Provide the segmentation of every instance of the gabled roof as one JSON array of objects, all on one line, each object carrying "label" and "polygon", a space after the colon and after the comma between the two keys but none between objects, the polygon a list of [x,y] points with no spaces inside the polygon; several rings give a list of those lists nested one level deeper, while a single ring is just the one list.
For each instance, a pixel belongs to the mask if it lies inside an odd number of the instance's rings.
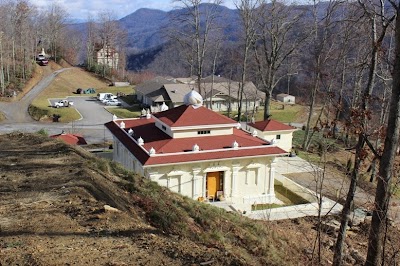
[{"label": "gabled roof", "polygon": [[82,135],[74,134],[70,134],[60,133],[62,134],[51,135],[50,138],[54,138],[59,139],[63,141],[68,144],[73,145],[86,145],[87,143],[85,139],[84,139]]},{"label": "gabled roof", "polygon": [[165,84],[174,84],[175,82],[159,76],[156,77],[150,80],[148,80],[142,83],[137,85],[135,89],[136,89],[136,91],[141,93],[144,95],[148,95],[146,94],[152,93],[158,90]]},{"label": "gabled roof", "polygon": [[213,76],[214,76],[214,83],[230,82],[234,82],[230,80],[230,79],[215,75],[210,75],[206,77],[201,80],[202,83],[211,83],[213,80]]},{"label": "gabled roof", "polygon": [[254,123],[250,123],[248,124],[249,126],[264,132],[269,131],[275,131],[296,130],[296,128],[282,123],[275,120],[270,119],[270,120],[259,121]]},{"label": "gabled roof", "polygon": [[206,125],[210,125],[233,124],[237,122],[225,116],[212,111],[207,108],[202,106],[195,108],[191,105],[181,105],[181,106],[162,112],[154,114],[154,116],[167,125],[171,127],[201,126]]},{"label": "gabled roof", "polygon": [[194,87],[194,85],[184,84],[164,84],[164,86],[163,86],[170,100],[174,103],[182,103],[185,95],[190,92],[191,92]]},{"label": "gabled roof", "polygon": [[[223,82],[217,83],[211,84],[213,83],[207,83],[201,84],[202,87],[206,93],[206,98],[213,97],[217,94],[223,93],[223,94],[228,96],[229,94],[232,98],[236,99],[238,98],[238,94],[239,88],[240,83],[238,82],[232,81],[234,82]],[[257,99],[264,99],[265,97],[265,93],[257,89],[253,82],[246,82],[246,83],[243,90],[243,95],[244,99],[248,99],[252,100]],[[212,96],[211,93],[211,86],[213,90]]]}]

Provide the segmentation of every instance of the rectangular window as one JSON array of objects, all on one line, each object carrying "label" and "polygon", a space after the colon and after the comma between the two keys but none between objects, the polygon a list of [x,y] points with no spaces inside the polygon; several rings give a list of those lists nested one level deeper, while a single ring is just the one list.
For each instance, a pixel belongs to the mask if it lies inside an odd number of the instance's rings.
[{"label": "rectangular window", "polygon": [[210,130],[204,130],[202,131],[198,131],[197,134],[200,135],[206,134],[210,134]]},{"label": "rectangular window", "polygon": [[276,139],[278,140],[281,139],[281,135],[276,135]]},{"label": "rectangular window", "polygon": [[166,126],[162,125],[162,128],[165,132],[166,130]]}]

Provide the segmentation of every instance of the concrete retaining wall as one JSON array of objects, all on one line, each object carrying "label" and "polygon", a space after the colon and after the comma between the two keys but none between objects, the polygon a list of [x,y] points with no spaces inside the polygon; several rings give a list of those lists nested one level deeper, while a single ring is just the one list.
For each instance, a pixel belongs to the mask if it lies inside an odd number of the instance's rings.
[{"label": "concrete retaining wall", "polygon": [[255,211],[251,211],[245,214],[250,218],[261,220],[275,220],[296,218],[300,217],[309,216],[318,216],[320,210],[321,215],[331,214],[335,214],[340,213],[343,206],[325,197],[322,198],[322,205],[319,209],[317,194],[309,189],[305,188],[291,180],[282,175],[278,174],[274,177],[276,178],[276,183],[282,183],[282,185],[290,190],[294,193],[311,202],[307,204],[302,204],[269,209],[265,210]]}]

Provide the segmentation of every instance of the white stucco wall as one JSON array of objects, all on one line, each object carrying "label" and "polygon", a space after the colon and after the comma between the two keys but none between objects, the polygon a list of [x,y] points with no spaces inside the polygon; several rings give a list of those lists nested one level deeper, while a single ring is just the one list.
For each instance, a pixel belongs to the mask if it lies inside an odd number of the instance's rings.
[{"label": "white stucco wall", "polygon": [[284,96],[280,95],[277,95],[277,100],[285,103],[289,103],[294,104],[295,102],[295,96],[289,95]]},{"label": "white stucco wall", "polygon": [[[270,131],[268,132],[258,132],[260,137],[261,137],[267,140],[268,141],[272,141],[270,140],[275,139],[275,145],[276,145],[284,150],[288,152],[290,152],[292,148],[292,145],[293,131]],[[280,135],[280,139],[276,139],[278,135]]]},{"label": "white stucco wall", "polygon": [[263,203],[271,203],[275,200],[274,184],[275,171],[272,163],[271,168],[272,157],[267,157],[247,159],[239,159],[219,161],[190,163],[184,164],[163,166],[143,167],[139,161],[131,154],[125,146],[120,143],[118,139],[114,138],[114,146],[113,157],[114,161],[121,163],[125,168],[156,182],[160,185],[167,187],[171,190],[196,200],[200,197],[206,198],[207,194],[206,181],[208,172],[223,172],[223,191],[225,199],[234,203],[244,204]]},{"label": "white stucco wall", "polygon": [[[270,168],[271,159],[262,158],[262,159],[233,160],[213,162],[193,163],[171,166],[163,166],[146,168],[145,175],[150,179],[158,183],[163,186],[170,188],[172,191],[177,192],[196,200],[200,197],[207,197],[206,181],[208,172],[224,172],[223,187],[224,198],[229,201],[242,204],[265,203],[273,202],[275,194],[273,188],[274,181],[270,178],[271,166]],[[271,179],[273,183],[270,185]]]},{"label": "white stucco wall", "polygon": [[[252,134],[254,130],[255,131],[257,132],[257,136],[266,140],[270,142],[273,138],[275,141],[275,145],[279,147],[287,152],[290,152],[292,148],[293,131],[292,130],[284,131],[272,131],[264,132],[254,128],[250,127],[248,129]],[[280,135],[280,139],[277,139],[277,135]]]},{"label": "white stucco wall", "polygon": [[[225,135],[229,135],[233,134],[233,130],[232,127],[228,127],[230,128],[209,128],[190,130],[175,131],[173,134],[173,138],[182,138],[193,137],[210,136]],[[205,135],[198,134],[198,131],[206,131],[209,130],[210,132],[210,134],[203,134]]]}]

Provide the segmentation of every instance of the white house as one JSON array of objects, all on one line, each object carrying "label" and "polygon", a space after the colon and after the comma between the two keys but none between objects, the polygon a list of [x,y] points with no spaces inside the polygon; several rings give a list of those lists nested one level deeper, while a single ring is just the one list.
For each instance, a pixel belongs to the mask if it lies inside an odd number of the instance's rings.
[{"label": "white house", "polygon": [[274,159],[278,156],[288,155],[286,151],[261,138],[241,129],[237,122],[206,108],[202,106],[202,98],[197,92],[192,91],[185,96],[184,105],[151,115],[147,113],[145,117],[133,119],[118,119],[104,124],[113,135],[114,147],[113,158],[129,169],[174,191],[194,199],[201,200],[206,199],[213,200],[218,199],[221,195],[230,202],[247,204],[260,203],[270,203],[275,200],[274,185]]},{"label": "white house", "polygon": [[112,69],[116,69],[118,67],[119,61],[119,53],[113,48],[107,45],[106,46],[95,49],[95,60],[98,64],[102,65],[106,65]]},{"label": "white house", "polygon": [[286,103],[295,104],[295,96],[289,95],[290,94],[280,93],[282,94],[277,94],[276,96],[276,100],[280,101],[281,102]]},{"label": "white house", "polygon": [[271,119],[269,120],[260,121],[252,123],[248,123],[249,131],[254,135],[256,135],[270,142],[275,144],[282,149],[288,152],[290,152],[292,148],[292,144],[293,132],[297,130],[296,128]]},{"label": "white house", "polygon": [[[201,86],[206,94],[204,101],[206,106],[213,110],[218,111],[226,111],[230,108],[232,112],[238,110],[240,99],[239,94],[240,82],[231,81],[227,82],[209,83],[202,83]],[[251,112],[256,109],[261,105],[262,101],[265,97],[265,93],[258,90],[255,85],[251,82],[247,82],[244,86],[243,90],[242,101],[242,112]]]}]

